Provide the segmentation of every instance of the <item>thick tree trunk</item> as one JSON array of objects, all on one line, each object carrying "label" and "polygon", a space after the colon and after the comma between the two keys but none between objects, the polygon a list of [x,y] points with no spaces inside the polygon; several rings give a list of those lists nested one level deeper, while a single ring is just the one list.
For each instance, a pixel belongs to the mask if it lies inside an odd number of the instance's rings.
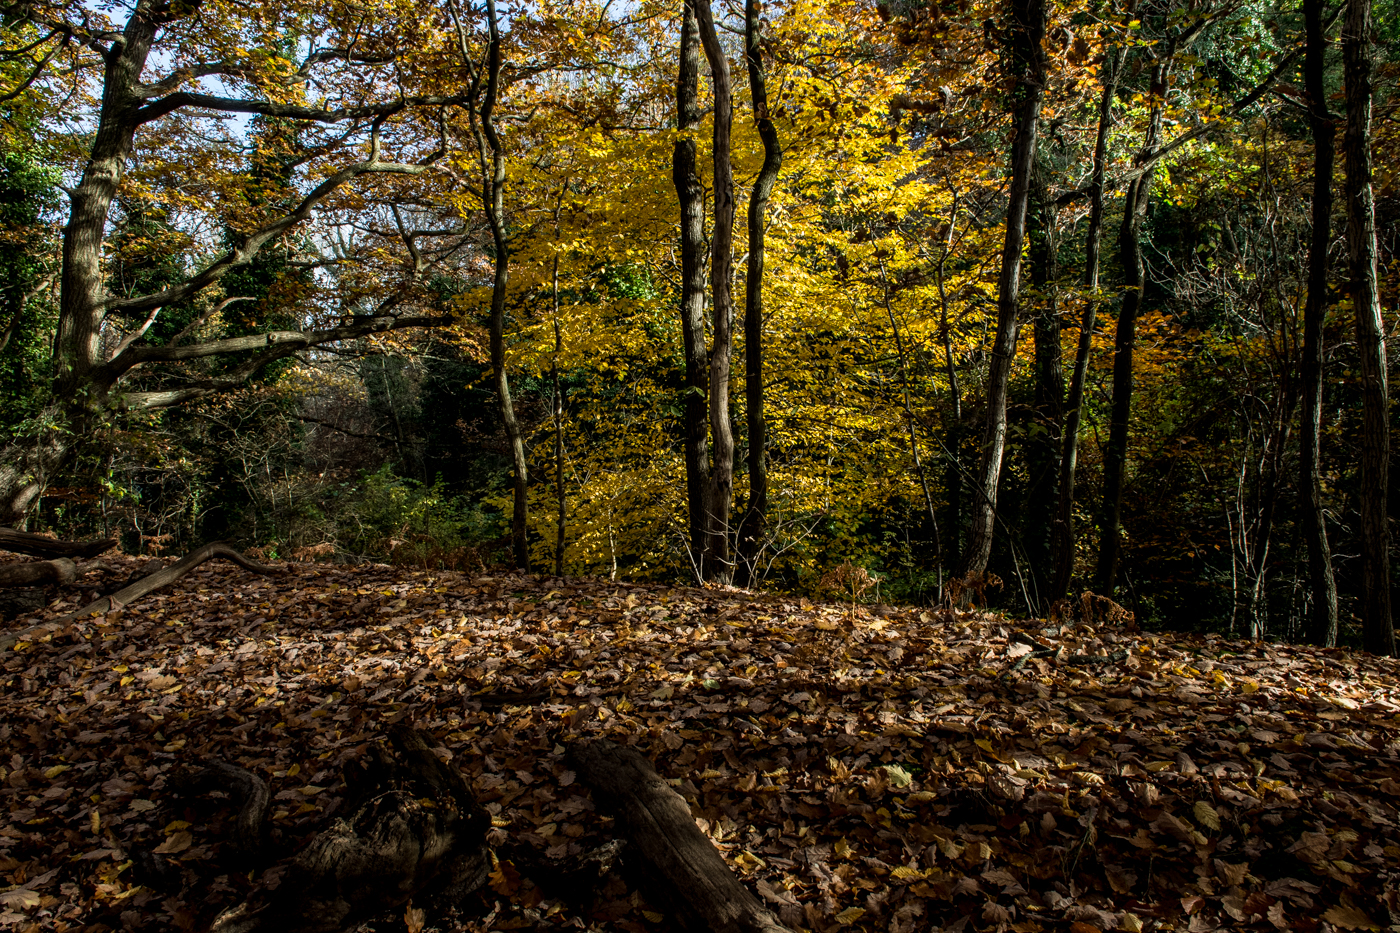
[{"label": "thick tree trunk", "polygon": [[705,580],[704,555],[708,524],[706,497],[709,485],[708,418],[708,396],[709,386],[705,328],[704,188],[697,170],[697,143],[694,135],[700,127],[699,74],[701,56],[698,23],[691,3],[684,4],[676,89],[678,138],[673,149],[673,182],[680,206],[681,316],[685,363],[685,381],[682,405],[690,547],[697,580]]},{"label": "thick tree trunk", "polygon": [[629,842],[644,860],[652,903],[667,908],[687,921],[690,928],[718,933],[791,933],[733,874],[708,838],[698,828],[687,802],[658,776],[651,763],[635,751],[601,739],[571,746],[568,755],[581,781],[589,787],[601,809],[615,816]]},{"label": "thick tree trunk", "polygon": [[1305,82],[1309,105],[1309,122],[1314,144],[1313,189],[1307,302],[1305,306],[1301,384],[1302,410],[1299,483],[1301,519],[1307,544],[1311,601],[1308,636],[1316,645],[1335,647],[1338,636],[1337,594],[1321,496],[1320,469],[1320,446],[1324,351],[1323,330],[1328,305],[1327,296],[1335,139],[1335,122],[1327,104],[1325,81],[1325,58],[1328,44],[1323,21],[1325,12],[1323,0],[1304,0],[1306,37]]},{"label": "thick tree trunk", "polygon": [[[1104,455],[1104,489],[1097,585],[1104,595],[1111,597],[1115,589],[1119,563],[1121,516],[1125,483],[1129,426],[1131,412],[1136,325],[1143,298],[1144,266],[1141,236],[1155,170],[1153,163],[1131,183],[1125,196],[1124,215],[1119,238],[1119,255],[1124,277],[1122,300],[1116,329],[1113,375],[1113,398],[1109,442]],[[1153,156],[1160,143],[1163,108],[1170,65],[1163,61],[1155,67],[1150,93],[1152,104],[1146,140],[1139,160],[1146,161]]]},{"label": "thick tree trunk", "polygon": [[1010,190],[1001,267],[998,284],[998,317],[987,384],[986,415],[976,493],[968,542],[960,568],[963,577],[984,575],[990,559],[996,519],[997,494],[1006,436],[1006,404],[1019,327],[1017,316],[1021,254],[1024,240],[1026,215],[1037,142],[1039,108],[1044,84],[1044,55],[1041,45],[1045,30],[1045,0],[1010,0],[1014,22],[1011,43],[1012,66],[1016,78]]},{"label": "thick tree trunk", "polygon": [[714,226],[711,238],[710,277],[712,324],[712,345],[709,360],[709,410],[712,456],[706,502],[708,525],[703,555],[705,580],[727,584],[733,577],[733,561],[730,554],[730,521],[733,493],[734,442],[729,393],[732,364],[732,324],[734,315],[732,295],[733,231],[735,208],[731,159],[732,91],[729,64],[715,27],[708,0],[690,0],[695,9],[702,48],[710,65],[714,98],[713,160]]},{"label": "thick tree trunk", "polygon": [[1062,350],[1057,290],[1058,268],[1058,247],[1055,227],[1056,209],[1047,189],[1048,165],[1038,164],[1033,176],[1029,210],[1028,231],[1031,278],[1037,304],[1034,320],[1034,423],[1025,444],[1029,478],[1025,508],[1025,533],[1023,539],[1037,600],[1046,597],[1052,576],[1052,530],[1058,498],[1059,467],[1064,401]]},{"label": "thick tree trunk", "polygon": [[756,0],[745,0],[745,57],[753,105],[755,125],[764,146],[764,160],[751,192],[748,211],[748,250],[744,321],[745,345],[745,388],[748,443],[749,497],[737,538],[736,584],[750,587],[759,577],[757,565],[767,527],[768,489],[766,454],[767,432],[764,408],[763,361],[763,309],[762,290],[764,270],[765,227],[768,205],[782,162],[780,141],[769,111],[760,32],[761,4]]},{"label": "thick tree trunk", "polygon": [[1371,150],[1372,70],[1372,35],[1371,0],[1348,0],[1342,36],[1347,114],[1345,148],[1349,290],[1352,298],[1363,400],[1362,444],[1360,454],[1360,525],[1363,639],[1366,649],[1378,655],[1395,655],[1396,645],[1391,612],[1389,536],[1387,508],[1389,441],[1389,409],[1384,325],[1379,304]]},{"label": "thick tree trunk", "polygon": [[1053,528],[1054,576],[1047,598],[1053,604],[1067,595],[1073,576],[1077,538],[1073,520],[1079,436],[1088,368],[1099,299],[1099,269],[1104,207],[1104,185],[1108,138],[1113,122],[1112,106],[1126,51],[1120,48],[1114,52],[1104,76],[1100,100],[1090,188],[1090,207],[1085,242],[1085,263],[1082,280],[1088,294],[1081,319],[1079,336],[1065,413],[1059,476],[1057,512]]}]

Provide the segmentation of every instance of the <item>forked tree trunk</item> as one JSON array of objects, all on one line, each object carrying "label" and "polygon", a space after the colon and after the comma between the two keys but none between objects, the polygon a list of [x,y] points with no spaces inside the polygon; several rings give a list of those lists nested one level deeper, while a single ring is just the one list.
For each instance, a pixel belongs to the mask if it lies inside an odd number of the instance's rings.
[{"label": "forked tree trunk", "polygon": [[1304,0],[1306,38],[1305,79],[1314,152],[1308,291],[1305,307],[1301,383],[1302,410],[1299,483],[1301,519],[1307,544],[1311,601],[1308,634],[1313,643],[1327,647],[1336,646],[1338,635],[1337,594],[1322,503],[1320,476],[1320,440],[1323,385],[1323,327],[1327,310],[1328,254],[1331,238],[1332,187],[1335,143],[1335,122],[1326,102],[1325,59],[1328,43],[1323,22],[1324,0]]},{"label": "forked tree trunk", "polygon": [[1348,0],[1342,33],[1347,115],[1345,147],[1349,289],[1352,301],[1363,399],[1359,497],[1362,584],[1361,605],[1364,647],[1376,655],[1393,655],[1397,651],[1392,619],[1388,516],[1387,510],[1389,438],[1389,409],[1384,324],[1379,303],[1371,149],[1372,71],[1372,31],[1371,0]]},{"label": "forked tree trunk", "polygon": [[998,317],[987,382],[985,427],[970,532],[960,570],[963,577],[984,575],[990,559],[996,519],[997,496],[1006,435],[1006,408],[1011,368],[1017,343],[1019,279],[1028,199],[1037,143],[1038,116],[1044,83],[1045,62],[1042,45],[1045,29],[1045,0],[1010,0],[1014,20],[1010,51],[1012,67],[1016,79],[1012,171],[1001,267],[998,284]]},{"label": "forked tree trunk", "polygon": [[764,160],[752,189],[748,211],[748,251],[744,319],[745,345],[745,388],[748,443],[749,497],[737,538],[736,584],[749,587],[758,579],[757,566],[766,531],[769,504],[766,455],[767,431],[764,408],[763,363],[763,308],[762,289],[764,270],[765,228],[768,204],[782,163],[780,141],[769,111],[760,32],[761,4],[756,0],[745,0],[745,57],[757,130],[764,147]]},{"label": "forked tree trunk", "polygon": [[688,0],[694,6],[701,44],[711,69],[714,100],[713,159],[714,227],[711,238],[710,273],[712,324],[712,344],[709,359],[709,412],[712,455],[706,501],[707,532],[703,558],[704,579],[725,584],[732,580],[733,562],[730,552],[730,522],[733,492],[734,443],[729,393],[731,377],[733,304],[732,295],[733,231],[735,208],[731,159],[732,99],[731,76],[727,57],[716,30],[708,0]]},{"label": "forked tree trunk", "polygon": [[699,28],[692,3],[685,1],[679,50],[679,64],[676,88],[677,126],[681,132],[673,147],[672,175],[680,206],[681,316],[685,374],[682,404],[690,551],[698,581],[706,579],[703,564],[708,525],[706,497],[709,486],[708,417],[708,379],[705,325],[704,188],[698,174],[696,133],[700,127],[699,80],[700,47]]}]

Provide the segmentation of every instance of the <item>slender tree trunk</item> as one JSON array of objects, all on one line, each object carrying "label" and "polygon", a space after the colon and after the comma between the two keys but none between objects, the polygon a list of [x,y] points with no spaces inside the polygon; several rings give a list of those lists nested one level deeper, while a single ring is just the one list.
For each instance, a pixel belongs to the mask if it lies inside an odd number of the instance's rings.
[{"label": "slender tree trunk", "polygon": [[883,302],[895,341],[899,367],[903,403],[912,459],[923,496],[927,513],[930,519],[933,538],[935,558],[941,557],[942,550],[935,506],[921,455],[916,420],[913,409],[909,387],[908,360],[900,329],[890,299],[890,286],[882,260],[880,264],[883,296]]},{"label": "slender tree trunk", "polygon": [[707,503],[708,524],[704,554],[705,579],[723,584],[731,581],[734,569],[729,546],[730,519],[733,493],[734,444],[729,392],[732,364],[732,323],[734,314],[732,297],[733,233],[735,210],[731,157],[732,101],[731,77],[727,57],[719,41],[708,0],[693,0],[701,43],[711,70],[714,99],[713,161],[714,227],[711,239],[710,278],[713,341],[710,354],[709,412],[712,452]]},{"label": "slender tree trunk", "polygon": [[[1098,570],[1098,586],[1104,595],[1111,596],[1115,590],[1120,548],[1119,542],[1133,386],[1133,374],[1137,316],[1141,308],[1144,284],[1144,265],[1141,236],[1155,168],[1151,166],[1131,183],[1125,196],[1124,215],[1119,238],[1119,255],[1124,277],[1123,297],[1116,329],[1113,375],[1113,399],[1109,442],[1105,454],[1103,513]],[[1152,103],[1146,139],[1140,159],[1150,159],[1160,142],[1163,109],[1170,65],[1164,60],[1154,70],[1150,94]]]},{"label": "slender tree trunk", "polygon": [[552,273],[554,356],[550,372],[553,401],[555,490],[556,494],[556,534],[554,560],[554,574],[562,577],[566,544],[566,525],[567,517],[565,479],[564,402],[558,365],[563,346],[560,316],[559,262],[557,253],[553,259]]},{"label": "slender tree trunk", "polygon": [[1036,149],[1039,109],[1044,83],[1044,57],[1041,45],[1045,29],[1045,8],[1043,0],[1011,0],[1013,23],[1011,55],[1016,78],[1010,190],[1001,268],[998,285],[998,317],[987,384],[987,409],[978,480],[978,496],[974,506],[968,543],[960,568],[962,576],[979,576],[985,572],[991,555],[998,487],[1006,435],[1006,404],[1019,327],[1017,316],[1020,268],[1028,199]]},{"label": "slender tree trunk", "polygon": [[509,246],[505,229],[504,202],[506,167],[502,143],[492,118],[498,98],[501,61],[501,45],[495,0],[487,0],[489,39],[485,93],[481,105],[479,126],[476,131],[483,185],[482,197],[492,234],[494,253],[494,275],[489,327],[490,357],[502,423],[511,452],[513,503],[511,532],[513,561],[518,570],[529,572],[529,556],[527,532],[528,474],[522,431],[514,411],[505,359],[505,310],[509,277]]},{"label": "slender tree trunk", "polygon": [[1034,421],[1025,445],[1029,477],[1025,515],[1024,543],[1037,601],[1047,594],[1052,574],[1052,531],[1058,498],[1060,442],[1063,422],[1064,393],[1061,333],[1056,285],[1058,277],[1058,247],[1055,228],[1056,208],[1049,195],[1047,180],[1048,166],[1040,162],[1033,175],[1028,218],[1029,258],[1037,308],[1034,318]]},{"label": "slender tree trunk", "polygon": [[1323,0],[1304,0],[1306,37],[1305,82],[1309,103],[1309,121],[1314,143],[1312,218],[1307,301],[1305,305],[1301,388],[1300,489],[1303,532],[1307,542],[1311,600],[1309,635],[1314,644],[1335,647],[1338,636],[1337,594],[1321,496],[1320,469],[1320,444],[1324,354],[1323,329],[1327,311],[1328,253],[1331,237],[1332,184],[1335,153],[1335,122],[1327,104],[1325,84],[1325,59],[1328,43],[1323,22],[1325,12]]},{"label": "slender tree trunk", "polygon": [[769,111],[760,33],[761,4],[756,0],[745,0],[745,56],[756,127],[764,147],[764,160],[751,192],[748,211],[748,252],[744,320],[745,342],[745,385],[748,446],[749,498],[738,536],[736,570],[738,585],[748,587],[757,579],[757,563],[766,530],[768,509],[768,485],[766,457],[767,430],[764,407],[763,362],[763,309],[762,290],[765,255],[765,228],[768,204],[782,163],[780,141]]},{"label": "slender tree trunk", "polygon": [[1080,331],[1065,413],[1058,493],[1057,514],[1053,528],[1054,575],[1047,598],[1052,602],[1066,597],[1073,576],[1076,546],[1076,534],[1073,521],[1078,444],[1086,381],[1099,298],[1099,269],[1104,207],[1104,185],[1108,138],[1113,124],[1112,106],[1126,51],[1121,48],[1114,52],[1104,76],[1098,113],[1098,120],[1090,189],[1090,207],[1086,234],[1083,285],[1088,293],[1080,324]]},{"label": "slender tree trunk", "polygon": [[701,116],[699,97],[700,42],[694,7],[687,1],[684,6],[676,90],[678,137],[673,150],[673,181],[680,205],[681,315],[685,362],[685,386],[683,392],[683,421],[689,527],[689,546],[698,579],[705,580],[704,553],[708,527],[706,499],[709,482],[709,462],[707,428],[708,381],[705,324],[704,190],[697,169],[697,146],[694,134],[700,128]]},{"label": "slender tree trunk", "polygon": [[962,441],[962,414],[960,382],[952,345],[946,277],[946,265],[953,246],[959,210],[959,199],[955,194],[950,214],[948,232],[943,244],[936,269],[936,280],[940,305],[940,338],[943,344],[945,369],[948,382],[949,406],[949,418],[945,431],[945,484],[948,500],[948,537],[944,564],[956,566],[961,563],[963,512],[963,471],[960,452]]},{"label": "slender tree trunk", "polygon": [[1367,650],[1378,655],[1395,655],[1396,646],[1391,613],[1389,537],[1387,510],[1389,436],[1389,411],[1384,325],[1379,302],[1371,151],[1372,69],[1372,35],[1371,0],[1348,0],[1342,35],[1347,115],[1345,146],[1349,288],[1353,305],[1363,398],[1363,420],[1360,459],[1360,510],[1363,642]]},{"label": "slender tree trunk", "polygon": [[1267,597],[1268,561],[1271,547],[1274,522],[1282,479],[1283,456],[1288,442],[1297,395],[1297,390],[1291,376],[1285,375],[1279,410],[1266,439],[1266,449],[1259,481],[1259,509],[1249,566],[1252,576],[1247,615],[1250,627],[1250,638],[1264,638],[1267,625]]}]

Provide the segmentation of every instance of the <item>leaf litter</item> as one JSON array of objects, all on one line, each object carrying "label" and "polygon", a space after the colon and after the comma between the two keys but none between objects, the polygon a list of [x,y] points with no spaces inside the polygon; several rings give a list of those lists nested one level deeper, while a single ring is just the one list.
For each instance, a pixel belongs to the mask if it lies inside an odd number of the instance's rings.
[{"label": "leaf litter", "polygon": [[[941,611],[855,608],[733,591],[630,585],[603,580],[413,572],[381,565],[353,568],[291,564],[283,577],[257,578],[212,564],[122,612],[59,624],[76,597],[13,624],[15,630],[47,621],[4,655],[0,722],[0,927],[27,930],[198,928],[280,870],[269,863],[250,872],[230,855],[234,807],[178,794],[179,770],[213,758],[245,767],[270,783],[274,837],[290,853],[335,815],[344,793],[342,767],[402,719],[429,731],[490,812],[501,857],[475,929],[669,929],[669,921],[617,876],[587,905],[550,900],[506,854],[514,843],[547,860],[579,855],[608,840],[611,828],[563,760],[567,743],[596,735],[636,746],[685,799],[730,866],[792,929],[827,931],[1369,930],[1400,923],[1400,731],[1396,661],[1346,652]],[[423,928],[423,912],[413,908],[379,927]]]}]

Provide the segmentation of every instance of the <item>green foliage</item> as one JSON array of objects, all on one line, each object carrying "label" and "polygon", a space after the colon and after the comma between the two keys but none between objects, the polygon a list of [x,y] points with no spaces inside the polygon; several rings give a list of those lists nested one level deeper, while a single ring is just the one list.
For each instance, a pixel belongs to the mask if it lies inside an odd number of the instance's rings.
[{"label": "green foliage", "polygon": [[23,432],[38,414],[46,394],[51,371],[49,347],[56,322],[56,310],[42,285],[51,265],[55,240],[44,220],[58,205],[58,171],[27,151],[12,150],[0,152],[0,335],[0,429],[12,436]]},{"label": "green foliage", "polygon": [[466,498],[451,493],[440,483],[426,485],[397,476],[387,467],[365,476],[360,482],[342,484],[326,503],[336,522],[339,548],[355,555],[420,567],[451,567],[465,569],[482,562],[478,550],[502,533],[501,517],[487,513]]}]

